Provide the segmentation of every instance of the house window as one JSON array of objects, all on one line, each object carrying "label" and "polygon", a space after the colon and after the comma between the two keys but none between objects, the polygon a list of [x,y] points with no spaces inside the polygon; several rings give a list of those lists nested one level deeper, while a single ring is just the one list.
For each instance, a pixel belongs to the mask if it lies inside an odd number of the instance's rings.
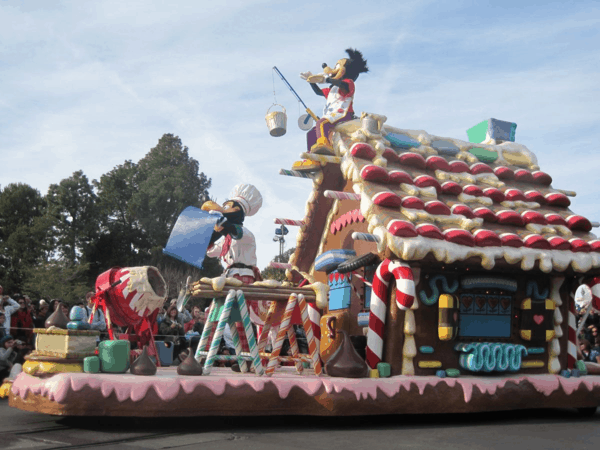
[{"label": "house window", "polygon": [[351,273],[340,274],[336,270],[328,275],[328,282],[330,290],[329,293],[329,310],[331,311],[349,308],[351,299],[351,285],[352,277]]},{"label": "house window", "polygon": [[474,291],[459,294],[460,304],[459,333],[459,337],[464,337],[507,338],[511,337],[512,309],[513,297],[503,292],[485,291]]},{"label": "house window", "polygon": [[[372,265],[364,268],[364,278],[368,283],[372,283],[373,279],[377,267],[376,265]],[[363,309],[370,309],[371,294],[372,290],[371,286],[364,284],[364,304]]]}]

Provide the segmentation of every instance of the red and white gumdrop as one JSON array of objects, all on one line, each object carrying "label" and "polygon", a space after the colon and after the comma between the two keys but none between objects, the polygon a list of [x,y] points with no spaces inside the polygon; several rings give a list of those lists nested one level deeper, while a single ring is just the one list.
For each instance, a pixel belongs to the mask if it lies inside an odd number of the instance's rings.
[{"label": "red and white gumdrop", "polygon": [[494,172],[499,179],[503,179],[507,180],[514,179],[514,171],[511,169],[507,167],[503,166],[499,166],[494,169]]},{"label": "red and white gumdrop", "polygon": [[461,245],[472,247],[476,244],[472,234],[466,230],[460,229],[449,229],[444,231],[444,237],[446,241]]},{"label": "red and white gumdrop", "polygon": [[453,214],[462,215],[470,219],[476,218],[475,217],[475,215],[472,209],[466,205],[462,204],[454,204],[451,208],[452,215]]},{"label": "red and white gumdrop", "polygon": [[502,241],[498,235],[498,234],[493,231],[484,229],[479,229],[474,232],[473,235],[476,246],[483,247],[497,247],[502,246]]},{"label": "red and white gumdrop", "polygon": [[379,166],[369,164],[363,167],[360,172],[360,176],[366,181],[378,183],[388,183],[389,179],[389,175],[386,169]]},{"label": "red and white gumdrop", "polygon": [[425,206],[424,202],[419,198],[414,196],[408,196],[403,198],[401,207],[408,209],[415,209],[422,210],[426,207]]},{"label": "red and white gumdrop", "polygon": [[404,237],[409,238],[418,236],[416,228],[413,224],[407,221],[394,219],[390,221],[387,226],[388,231],[394,236],[399,237]]},{"label": "red and white gumdrop", "polygon": [[398,156],[398,160],[400,164],[405,165],[412,166],[421,169],[426,169],[426,162],[424,158],[420,154],[408,152]]},{"label": "red and white gumdrop", "polygon": [[402,203],[402,198],[393,192],[386,191],[384,192],[380,192],[374,195],[372,199],[374,204],[378,206],[392,208],[399,208]]},{"label": "red and white gumdrop", "polygon": [[503,246],[513,247],[518,248],[522,247],[524,245],[523,241],[517,234],[511,233],[504,233],[500,235],[500,237]]},{"label": "red and white gumdrop", "polygon": [[363,159],[371,160],[377,155],[373,147],[368,144],[364,143],[356,143],[351,146],[350,152],[352,156]]},{"label": "red and white gumdrop", "polygon": [[388,173],[389,177],[389,184],[399,185],[402,184],[406,184],[413,185],[414,182],[411,176],[407,173],[403,171],[399,170],[393,170]]},{"label": "red and white gumdrop", "polygon": [[433,239],[444,240],[444,236],[437,226],[430,224],[420,224],[416,226],[418,234],[424,237]]}]

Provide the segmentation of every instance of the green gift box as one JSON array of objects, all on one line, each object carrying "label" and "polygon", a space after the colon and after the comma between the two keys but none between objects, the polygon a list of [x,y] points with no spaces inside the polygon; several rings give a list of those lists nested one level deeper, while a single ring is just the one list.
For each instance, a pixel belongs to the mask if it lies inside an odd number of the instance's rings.
[{"label": "green gift box", "polygon": [[125,340],[109,340],[105,341],[100,341],[98,348],[99,356],[102,372],[113,373],[124,373],[130,368],[130,342]]},{"label": "green gift box", "polygon": [[84,372],[89,373],[99,373],[100,371],[100,361],[99,357],[95,356],[92,356],[84,358],[83,364],[83,368]]}]

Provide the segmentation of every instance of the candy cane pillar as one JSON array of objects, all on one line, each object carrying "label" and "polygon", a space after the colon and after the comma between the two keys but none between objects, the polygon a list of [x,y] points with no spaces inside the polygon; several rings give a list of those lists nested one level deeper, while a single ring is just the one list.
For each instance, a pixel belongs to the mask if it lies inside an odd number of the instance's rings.
[{"label": "candy cane pillar", "polygon": [[593,277],[593,278],[586,280],[586,284],[590,287],[592,294],[592,300],[591,305],[595,310],[600,311],[600,277]]},{"label": "candy cane pillar", "polygon": [[575,306],[574,291],[569,292],[568,319],[568,333],[567,356],[567,368],[571,370],[575,368],[577,359],[577,340],[576,331],[577,327],[576,320],[576,313]]},{"label": "candy cane pillar", "polygon": [[368,366],[372,369],[376,369],[378,363],[382,361],[385,322],[387,306],[388,290],[390,282],[393,276],[396,281],[396,303],[398,307],[403,310],[409,309],[413,304],[415,296],[415,286],[412,271],[408,265],[399,261],[393,261],[386,259],[377,269],[373,280],[372,287],[369,326],[367,337],[366,359]]}]

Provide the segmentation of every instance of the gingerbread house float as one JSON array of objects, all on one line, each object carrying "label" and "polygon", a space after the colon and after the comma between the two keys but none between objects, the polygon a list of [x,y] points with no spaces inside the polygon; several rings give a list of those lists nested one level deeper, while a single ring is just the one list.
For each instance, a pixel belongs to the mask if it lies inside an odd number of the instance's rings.
[{"label": "gingerbread house float", "polygon": [[[552,187],[552,177],[539,169],[535,155],[524,146],[514,142],[516,124],[490,119],[467,131],[472,142],[435,136],[422,131],[399,129],[386,125],[384,116],[363,114],[362,120],[337,126],[334,143],[339,156],[302,155],[323,164],[322,170],[312,175],[314,187],[291,264],[300,272],[307,272],[330,286],[328,312],[322,318],[323,325],[332,317],[353,336],[367,335],[366,358],[371,370],[385,363],[393,375],[429,376],[453,369],[472,374],[496,373],[553,374],[576,369],[576,358],[574,292],[583,281],[593,287],[600,268],[600,241],[590,232],[595,224],[569,210],[571,192]],[[336,346],[324,339],[320,346],[326,357]],[[359,257],[344,264],[353,254]]]},{"label": "gingerbread house float", "polygon": [[[290,283],[249,286],[233,280],[201,280],[191,285],[189,295],[214,298],[211,313],[219,309],[204,331],[196,357],[206,357],[204,375],[190,378],[168,368],[159,368],[156,376],[142,378],[126,374],[65,373],[42,379],[22,374],[15,380],[10,397],[11,405],[22,409],[69,415],[190,416],[215,415],[349,415],[464,412],[534,408],[573,407],[592,414],[600,403],[600,377],[590,374],[596,368],[578,361],[574,293],[583,282],[592,288],[594,308],[600,309],[600,241],[590,232],[595,224],[569,210],[571,192],[553,188],[551,176],[539,170],[534,153],[514,142],[515,124],[490,119],[469,130],[469,142],[388,126],[384,116],[363,113],[362,117],[336,126],[332,141],[335,155],[301,154],[318,167],[311,171],[281,170],[281,174],[313,180],[304,219],[275,218],[276,223],[300,226],[295,253],[285,267]],[[265,352],[266,332],[254,337],[245,301],[270,299],[265,329],[279,311],[279,331],[271,354]],[[227,320],[237,325],[231,328],[239,355],[240,373],[212,367],[219,341],[209,336],[214,325],[218,338]],[[289,324],[298,306],[309,341],[310,355],[298,355]],[[289,337],[293,355],[279,356],[283,338]],[[246,336],[251,352],[243,352],[238,334]],[[366,367],[355,371],[342,354]],[[330,361],[341,361],[334,371]],[[292,367],[278,366],[288,360]]]}]

